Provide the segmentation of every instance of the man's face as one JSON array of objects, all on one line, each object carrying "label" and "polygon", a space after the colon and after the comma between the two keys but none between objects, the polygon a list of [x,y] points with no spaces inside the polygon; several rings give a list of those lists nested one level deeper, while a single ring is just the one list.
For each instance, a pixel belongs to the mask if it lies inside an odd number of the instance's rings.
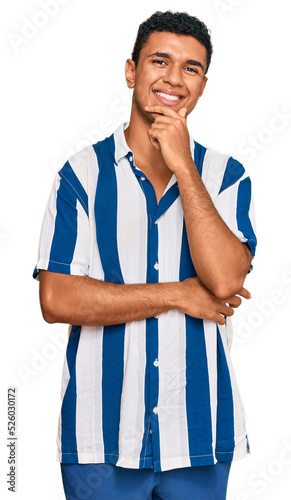
[{"label": "man's face", "polygon": [[192,36],[179,35],[167,32],[152,32],[140,53],[137,69],[132,61],[126,65],[126,75],[128,86],[134,88],[133,101],[133,111],[138,113],[147,121],[154,121],[155,113],[146,112],[144,108],[148,105],[161,105],[168,106],[178,112],[181,107],[187,108],[187,115],[193,110],[199,98],[203,93],[207,79],[204,75],[206,67],[207,55],[205,47]]}]

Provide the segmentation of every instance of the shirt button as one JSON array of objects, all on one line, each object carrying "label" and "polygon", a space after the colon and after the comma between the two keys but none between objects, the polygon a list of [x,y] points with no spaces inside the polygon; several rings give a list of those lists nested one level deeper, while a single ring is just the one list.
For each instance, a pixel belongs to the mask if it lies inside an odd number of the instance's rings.
[{"label": "shirt button", "polygon": [[152,429],[150,429],[150,433],[152,434]]},{"label": "shirt button", "polygon": [[153,413],[156,414],[158,413],[158,408],[156,407],[153,408]]},{"label": "shirt button", "polygon": [[159,366],[159,362],[157,358],[153,363],[155,367]]},{"label": "shirt button", "polygon": [[156,262],[154,266],[155,269],[158,270],[159,270],[159,264]]},{"label": "shirt button", "polygon": [[133,162],[131,161],[133,161],[133,156],[131,154],[129,157],[129,161]]}]

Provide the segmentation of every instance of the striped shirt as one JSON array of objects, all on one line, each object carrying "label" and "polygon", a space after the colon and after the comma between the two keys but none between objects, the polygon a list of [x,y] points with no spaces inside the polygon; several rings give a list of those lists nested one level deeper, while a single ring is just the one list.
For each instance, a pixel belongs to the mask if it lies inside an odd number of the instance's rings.
[{"label": "striped shirt", "polygon": [[[109,463],[128,468],[153,468],[157,472],[183,467],[214,464],[218,461],[230,461],[244,457],[249,451],[243,407],[230,357],[231,323],[221,326],[211,321],[193,318],[177,310],[171,310],[156,317],[120,325],[94,327],[71,325],[62,378],[62,404],[59,418],[57,461],[65,463]],[[174,174],[158,205],[153,186],[141,170],[135,166],[133,154],[125,141],[123,124],[111,136],[72,155],[56,176],[47,207],[41,232],[38,261],[34,273],[36,279],[40,268],[64,274],[82,275],[118,284],[173,282],[196,276],[190,254],[178,185]],[[256,241],[250,179],[241,164],[233,158],[202,146],[190,137],[192,157],[217,210],[232,232],[255,253]]]}]

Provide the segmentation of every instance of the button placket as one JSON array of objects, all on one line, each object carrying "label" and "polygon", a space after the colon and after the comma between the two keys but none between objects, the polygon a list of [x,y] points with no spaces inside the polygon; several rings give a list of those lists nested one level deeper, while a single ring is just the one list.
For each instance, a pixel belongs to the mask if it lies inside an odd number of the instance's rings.
[{"label": "button placket", "polygon": [[[159,283],[158,243],[158,226],[154,223],[157,207],[156,196],[153,187],[150,182],[144,183],[145,191],[150,195],[147,199],[149,220],[148,243],[149,252],[148,269],[148,275],[147,282]],[[156,364],[158,359],[158,322],[156,318],[152,318],[149,320],[150,326],[150,371],[150,401],[152,412],[152,416],[154,420],[153,425],[157,425],[158,413],[159,374]],[[153,442],[153,451],[155,456],[155,439]]]},{"label": "button placket", "polygon": [[[148,230],[147,234],[148,240],[148,251],[147,272],[146,283],[159,283],[158,244],[158,226],[156,222],[157,202],[155,191],[151,183],[142,172],[134,164],[131,160],[130,165],[140,185],[145,196],[148,220]],[[146,320],[147,330],[147,335],[146,339],[147,345],[148,386],[149,396],[147,400],[148,402],[146,410],[149,412],[150,419],[154,419],[152,423],[155,428],[158,424],[158,405],[159,383],[159,372],[157,368],[158,358],[158,323],[157,318],[153,317]],[[152,443],[153,449],[153,458],[159,459],[159,444],[155,438]]]}]

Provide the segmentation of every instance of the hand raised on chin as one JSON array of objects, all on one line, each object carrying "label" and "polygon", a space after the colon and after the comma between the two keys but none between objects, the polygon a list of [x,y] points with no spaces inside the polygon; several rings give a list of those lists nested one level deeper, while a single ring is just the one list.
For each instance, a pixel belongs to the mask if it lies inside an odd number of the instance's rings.
[{"label": "hand raised on chin", "polygon": [[170,170],[174,172],[186,165],[193,162],[191,154],[188,129],[187,130],[186,116],[187,110],[186,108],[182,108],[177,112],[167,106],[157,105],[145,106],[145,111],[152,113],[156,113],[157,115],[154,121],[151,125],[148,131],[149,139],[153,146],[160,149],[164,160]]}]

